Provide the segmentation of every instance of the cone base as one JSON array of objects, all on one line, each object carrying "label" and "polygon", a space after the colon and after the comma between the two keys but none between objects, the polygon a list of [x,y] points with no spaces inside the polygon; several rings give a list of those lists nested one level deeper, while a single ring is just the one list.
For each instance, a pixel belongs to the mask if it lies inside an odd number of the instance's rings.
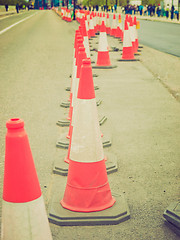
[{"label": "cone base", "polygon": [[60,106],[65,108],[69,108],[70,106],[70,102],[69,101],[65,101],[61,103]]},{"label": "cone base", "polygon": [[178,202],[172,202],[165,211],[163,215],[163,216],[165,219],[176,227],[179,228],[179,232],[180,230],[180,213],[179,211],[180,207],[180,203]]},{"label": "cone base", "polygon": [[[98,90],[99,88],[99,86],[95,85],[94,86],[94,90]],[[70,87],[65,87],[67,88],[64,90],[69,91],[72,89]],[[94,76],[93,75],[93,77],[94,77]]]},{"label": "cone base", "polygon": [[[60,226],[85,226],[106,225],[115,225],[125,221],[129,219],[130,217],[130,213],[125,199],[123,195],[121,195],[113,194],[113,195],[116,199],[116,200],[115,204],[111,207],[102,211],[94,212],[82,213],[84,212],[74,212],[63,208],[59,202],[59,194],[56,194],[52,199],[50,206],[49,213],[48,217],[50,222]],[[59,187],[55,188],[59,190]]]},{"label": "cone base", "polygon": [[118,67],[116,65],[104,66],[100,66],[94,65],[96,66],[92,66],[92,68],[97,69],[112,69]]},{"label": "cone base", "polygon": [[63,126],[61,127],[68,126],[70,125],[70,121],[68,119],[67,121],[67,117],[66,119],[62,119],[57,121],[56,124],[59,126]]},{"label": "cone base", "polygon": [[[67,133],[64,134],[63,133],[59,139],[58,139],[56,143],[56,147],[61,148],[68,149],[69,147],[69,139],[67,137]],[[106,136],[106,135],[102,137],[102,140],[103,148],[108,147],[110,147],[112,145],[111,138],[110,136]]]},{"label": "cone base", "polygon": [[137,61],[140,61],[140,59],[117,59],[117,61],[130,61],[128,62],[135,61],[133,62]]},{"label": "cone base", "polygon": [[[69,165],[65,162],[64,161],[64,154],[61,154],[59,158],[55,162],[53,168],[53,173],[59,175],[63,176],[67,176],[68,175],[68,171]],[[117,161],[117,157],[113,153],[105,152],[106,160],[105,162],[107,174],[113,174],[111,173],[117,172],[118,168]]]}]

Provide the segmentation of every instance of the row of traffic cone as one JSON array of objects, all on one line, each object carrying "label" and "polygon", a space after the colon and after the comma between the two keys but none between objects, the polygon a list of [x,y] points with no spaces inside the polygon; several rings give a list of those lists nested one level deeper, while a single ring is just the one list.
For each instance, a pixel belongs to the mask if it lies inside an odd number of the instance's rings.
[{"label": "row of traffic cone", "polygon": [[[135,60],[134,55],[137,55],[138,51],[138,45],[139,47],[138,39],[137,28],[139,28],[139,23],[136,19],[136,15],[133,19],[130,15],[126,15],[124,23],[124,30],[123,32],[122,25],[122,21],[120,13],[118,16],[118,22],[117,24],[116,14],[113,14],[113,17],[112,24],[110,27],[109,14],[92,12],[89,17],[89,23],[87,20],[87,29],[89,38],[93,37],[99,30],[100,32],[100,26],[101,26],[103,21],[104,21],[106,30],[106,34],[120,39],[123,43],[123,47],[122,52],[123,52],[121,60]],[[83,16],[82,14],[81,19],[81,20],[78,19],[79,22],[81,22],[85,16],[86,19],[88,19],[88,13],[84,13],[84,17]],[[89,30],[89,26],[91,26],[91,30]],[[124,37],[125,34],[125,39]]]},{"label": "row of traffic cone", "polygon": [[68,22],[71,22],[72,21],[71,17],[71,13],[70,9],[68,9],[64,7],[62,8],[61,9],[61,13],[62,19]]},{"label": "row of traffic cone", "polygon": [[[105,159],[101,138],[101,133],[99,125],[92,71],[91,62],[89,57],[88,40],[88,36],[84,19],[81,24],[81,28],[76,32],[75,41],[73,69],[70,98],[70,109],[68,117],[70,121],[69,134],[70,142],[66,160],[69,165],[67,183],[64,195],[59,204],[57,206],[57,200],[52,200],[50,210],[49,217],[50,221],[60,225],[77,225],[116,224],[129,218],[129,210],[122,196],[116,196],[116,200],[112,195],[107,176]],[[20,119],[10,119],[7,124],[5,163],[2,212],[2,240],[17,239],[45,239],[50,240],[52,237],[48,223],[44,203],[31,152],[27,135],[24,129],[24,122]],[[106,54],[107,43],[105,41],[106,30],[104,21],[102,20],[100,38],[103,43],[102,47],[103,51],[99,51],[99,57]],[[124,31],[128,30],[128,22],[126,19]],[[98,58],[97,65],[102,63]],[[63,220],[59,213],[63,212]],[[124,37],[128,35],[124,32]]]},{"label": "row of traffic cone", "polygon": [[[62,198],[59,205],[59,196],[55,196],[51,201],[49,217],[50,221],[59,225],[86,225],[109,224],[116,224],[129,218],[129,210],[122,196],[118,195],[116,197],[116,201],[112,195],[108,181],[106,164],[109,160],[104,154],[102,142],[102,134],[100,130],[93,78],[91,62],[90,58],[87,57],[87,51],[89,54],[89,47],[86,23],[87,19],[85,16],[81,21],[80,28],[76,30],[74,44],[74,52],[73,71],[71,80],[70,103],[69,115],[68,116],[70,120],[69,133],[69,147],[65,161],[68,165],[68,174],[66,187]],[[105,56],[108,47],[105,42],[103,52],[99,51],[97,66],[100,57],[101,59],[103,54]],[[103,38],[102,43],[104,40],[103,35],[106,35],[106,31],[104,22],[102,22],[101,29],[100,38]],[[85,44],[85,37],[88,44]]]}]

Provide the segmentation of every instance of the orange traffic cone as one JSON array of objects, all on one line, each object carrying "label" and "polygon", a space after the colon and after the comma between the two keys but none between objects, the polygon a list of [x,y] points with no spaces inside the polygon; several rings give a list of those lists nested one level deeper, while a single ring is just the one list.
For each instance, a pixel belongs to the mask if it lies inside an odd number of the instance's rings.
[{"label": "orange traffic cone", "polygon": [[[84,58],[85,59],[87,57],[85,51],[85,47],[84,49],[83,45],[80,45],[78,54],[77,63],[77,68],[76,79],[74,79],[73,95],[72,102],[72,113],[71,117],[72,116],[69,128],[69,130],[67,138],[71,139],[72,134],[73,130],[72,117],[73,119],[73,109],[76,105],[77,94],[79,83],[80,74],[82,62]],[[71,140],[69,143],[69,145],[68,154],[66,158],[65,157],[65,162],[69,163],[69,156],[71,144]]]},{"label": "orange traffic cone", "polygon": [[71,19],[71,15],[70,10],[67,10],[67,21],[69,22],[73,21]]},{"label": "orange traffic cone", "polygon": [[104,22],[105,21],[102,21],[100,33],[99,42],[98,51],[97,62],[95,66],[92,67],[95,68],[99,68],[108,69],[116,67],[116,66],[111,65],[109,54],[107,38],[106,32],[106,28]]},{"label": "orange traffic cone", "polygon": [[6,124],[7,129],[6,140],[5,162],[4,175],[3,200],[2,205],[2,227],[1,231],[2,235],[2,240],[22,239],[31,240],[43,239],[48,240],[52,240],[52,238],[49,226],[44,203],[38,179],[31,151],[29,144],[28,137],[24,129],[24,124],[23,120],[19,119],[10,119]]},{"label": "orange traffic cone", "polygon": [[127,21],[125,19],[124,32],[123,46],[122,53],[122,58],[117,61],[137,61],[140,59],[136,59],[135,60],[134,55],[131,39],[129,30]]},{"label": "orange traffic cone", "polygon": [[116,16],[114,13],[113,18],[110,34],[111,36],[115,36],[117,27]]},{"label": "orange traffic cone", "polygon": [[109,36],[111,30],[110,26],[109,13],[107,13],[106,24],[106,32]]},{"label": "orange traffic cone", "polygon": [[90,19],[89,28],[89,35],[90,39],[91,37],[95,37],[94,23],[93,22],[92,15],[90,15]]},{"label": "orange traffic cone", "polygon": [[138,52],[136,51],[135,40],[135,32],[134,25],[131,17],[130,19],[129,30],[132,44],[133,50],[134,53]]},{"label": "orange traffic cone", "polygon": [[[94,88],[92,77],[91,63],[89,59],[83,60],[83,64],[80,79],[77,100],[76,112],[75,112],[73,120],[74,124],[71,147],[68,178],[63,200],[61,202],[62,206],[72,211],[86,212],[99,211],[111,207],[115,203],[115,199],[112,197],[107,177],[100,131],[97,112]],[[78,184],[73,181],[78,177]]]},{"label": "orange traffic cone", "polygon": [[[77,98],[77,103],[73,117],[73,130],[71,142],[71,146],[68,175],[66,187],[62,200],[58,203],[59,196],[55,193],[50,204],[49,221],[58,225],[92,225],[117,224],[130,218],[130,216],[128,208],[122,195],[116,195],[116,201],[111,193],[107,175],[105,161],[101,139],[101,134],[99,126],[92,73],[91,63],[90,59],[84,59],[82,65]],[[61,189],[56,184],[54,189]]]}]

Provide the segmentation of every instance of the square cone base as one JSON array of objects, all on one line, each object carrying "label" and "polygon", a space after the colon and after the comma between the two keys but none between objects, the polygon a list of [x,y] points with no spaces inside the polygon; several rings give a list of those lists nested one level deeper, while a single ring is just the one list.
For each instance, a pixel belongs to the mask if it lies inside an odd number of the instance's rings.
[{"label": "square cone base", "polygon": [[[65,155],[61,154],[58,160],[55,161],[53,168],[53,173],[59,175],[63,176],[67,176],[68,172],[69,164],[65,162],[64,163]],[[113,153],[105,152],[105,156],[107,159],[107,161],[105,161],[107,174],[111,174],[112,173],[117,172],[118,168],[117,161],[117,157]]]},{"label": "square cone base", "polygon": [[[68,133],[69,132],[62,134],[60,138],[58,139],[56,143],[56,147],[61,148],[63,148],[68,149],[69,145],[69,139],[66,137]],[[108,147],[110,147],[112,144],[110,136],[103,135],[102,140],[103,148]]]},{"label": "square cone base", "polygon": [[179,236],[180,236],[180,229],[176,227],[176,226],[171,223],[167,221],[165,221],[165,224],[175,233]]},{"label": "square cone base", "polygon": [[92,68],[95,69],[112,69],[118,67],[116,65],[104,66],[102,66],[92,65]]},{"label": "square cone base", "polygon": [[180,202],[172,202],[165,211],[163,215],[166,220],[172,224],[177,228],[178,228],[180,232]]},{"label": "square cone base", "polygon": [[[60,106],[65,108],[69,108],[70,106],[70,101],[65,101],[61,103]],[[96,101],[96,105],[99,106],[102,102],[102,100],[101,99],[97,99]]]},{"label": "square cone base", "polygon": [[[70,91],[72,89],[70,87],[66,87],[65,89],[66,91]],[[94,86],[94,90],[98,90],[99,88],[99,86],[95,85]]]},{"label": "square cone base", "polygon": [[140,61],[140,59],[117,59],[117,61],[126,62],[131,62]]},{"label": "square cone base", "polygon": [[[61,191],[61,194],[54,194],[50,204],[48,218],[50,222],[60,226],[84,226],[105,225],[115,225],[125,221],[129,219],[130,217],[130,213],[125,199],[123,195],[114,194],[112,193],[116,200],[115,204],[111,207],[102,211],[85,213],[81,212],[74,212],[66,209],[61,206],[60,201],[63,197],[63,193]],[[59,190],[59,187],[56,188]]]},{"label": "square cone base", "polygon": [[[65,118],[60,120],[59,120],[55,123],[59,126],[63,126],[61,127],[68,126],[70,125],[70,121]],[[107,119],[107,117],[103,115],[100,115],[99,117],[99,121],[100,127]]]}]

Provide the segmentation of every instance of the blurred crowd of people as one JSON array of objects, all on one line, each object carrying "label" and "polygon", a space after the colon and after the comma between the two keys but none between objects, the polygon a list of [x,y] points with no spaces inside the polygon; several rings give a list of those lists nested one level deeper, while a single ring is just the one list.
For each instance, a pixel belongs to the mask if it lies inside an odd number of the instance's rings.
[{"label": "blurred crowd of people", "polygon": [[159,3],[158,6],[157,6],[150,4],[145,6],[141,5],[137,6],[138,5],[127,5],[121,10],[126,14],[137,14],[147,16],[155,16],[159,17],[166,16],[166,18],[169,18],[169,15],[171,19],[177,18],[178,21],[179,19],[179,13],[177,9],[176,11],[173,4],[170,8],[169,4],[165,9],[160,7],[162,6]]},{"label": "blurred crowd of people", "polygon": [[[161,6],[159,3],[156,7],[155,3],[154,5],[150,4],[145,6],[141,5],[131,5],[129,4],[123,7],[122,8],[122,12],[126,14],[136,14],[144,16],[151,16],[151,17],[155,16],[159,17],[166,16],[166,18],[170,18],[169,17],[172,19],[177,18],[178,21],[179,19],[179,13],[177,9],[176,11],[174,5],[171,6],[171,7],[167,4],[166,8],[161,8]],[[101,10],[102,11],[117,12],[117,5],[107,6],[105,5],[101,6],[97,5],[95,6],[83,6],[83,9],[86,10],[93,11],[97,11]]]}]

